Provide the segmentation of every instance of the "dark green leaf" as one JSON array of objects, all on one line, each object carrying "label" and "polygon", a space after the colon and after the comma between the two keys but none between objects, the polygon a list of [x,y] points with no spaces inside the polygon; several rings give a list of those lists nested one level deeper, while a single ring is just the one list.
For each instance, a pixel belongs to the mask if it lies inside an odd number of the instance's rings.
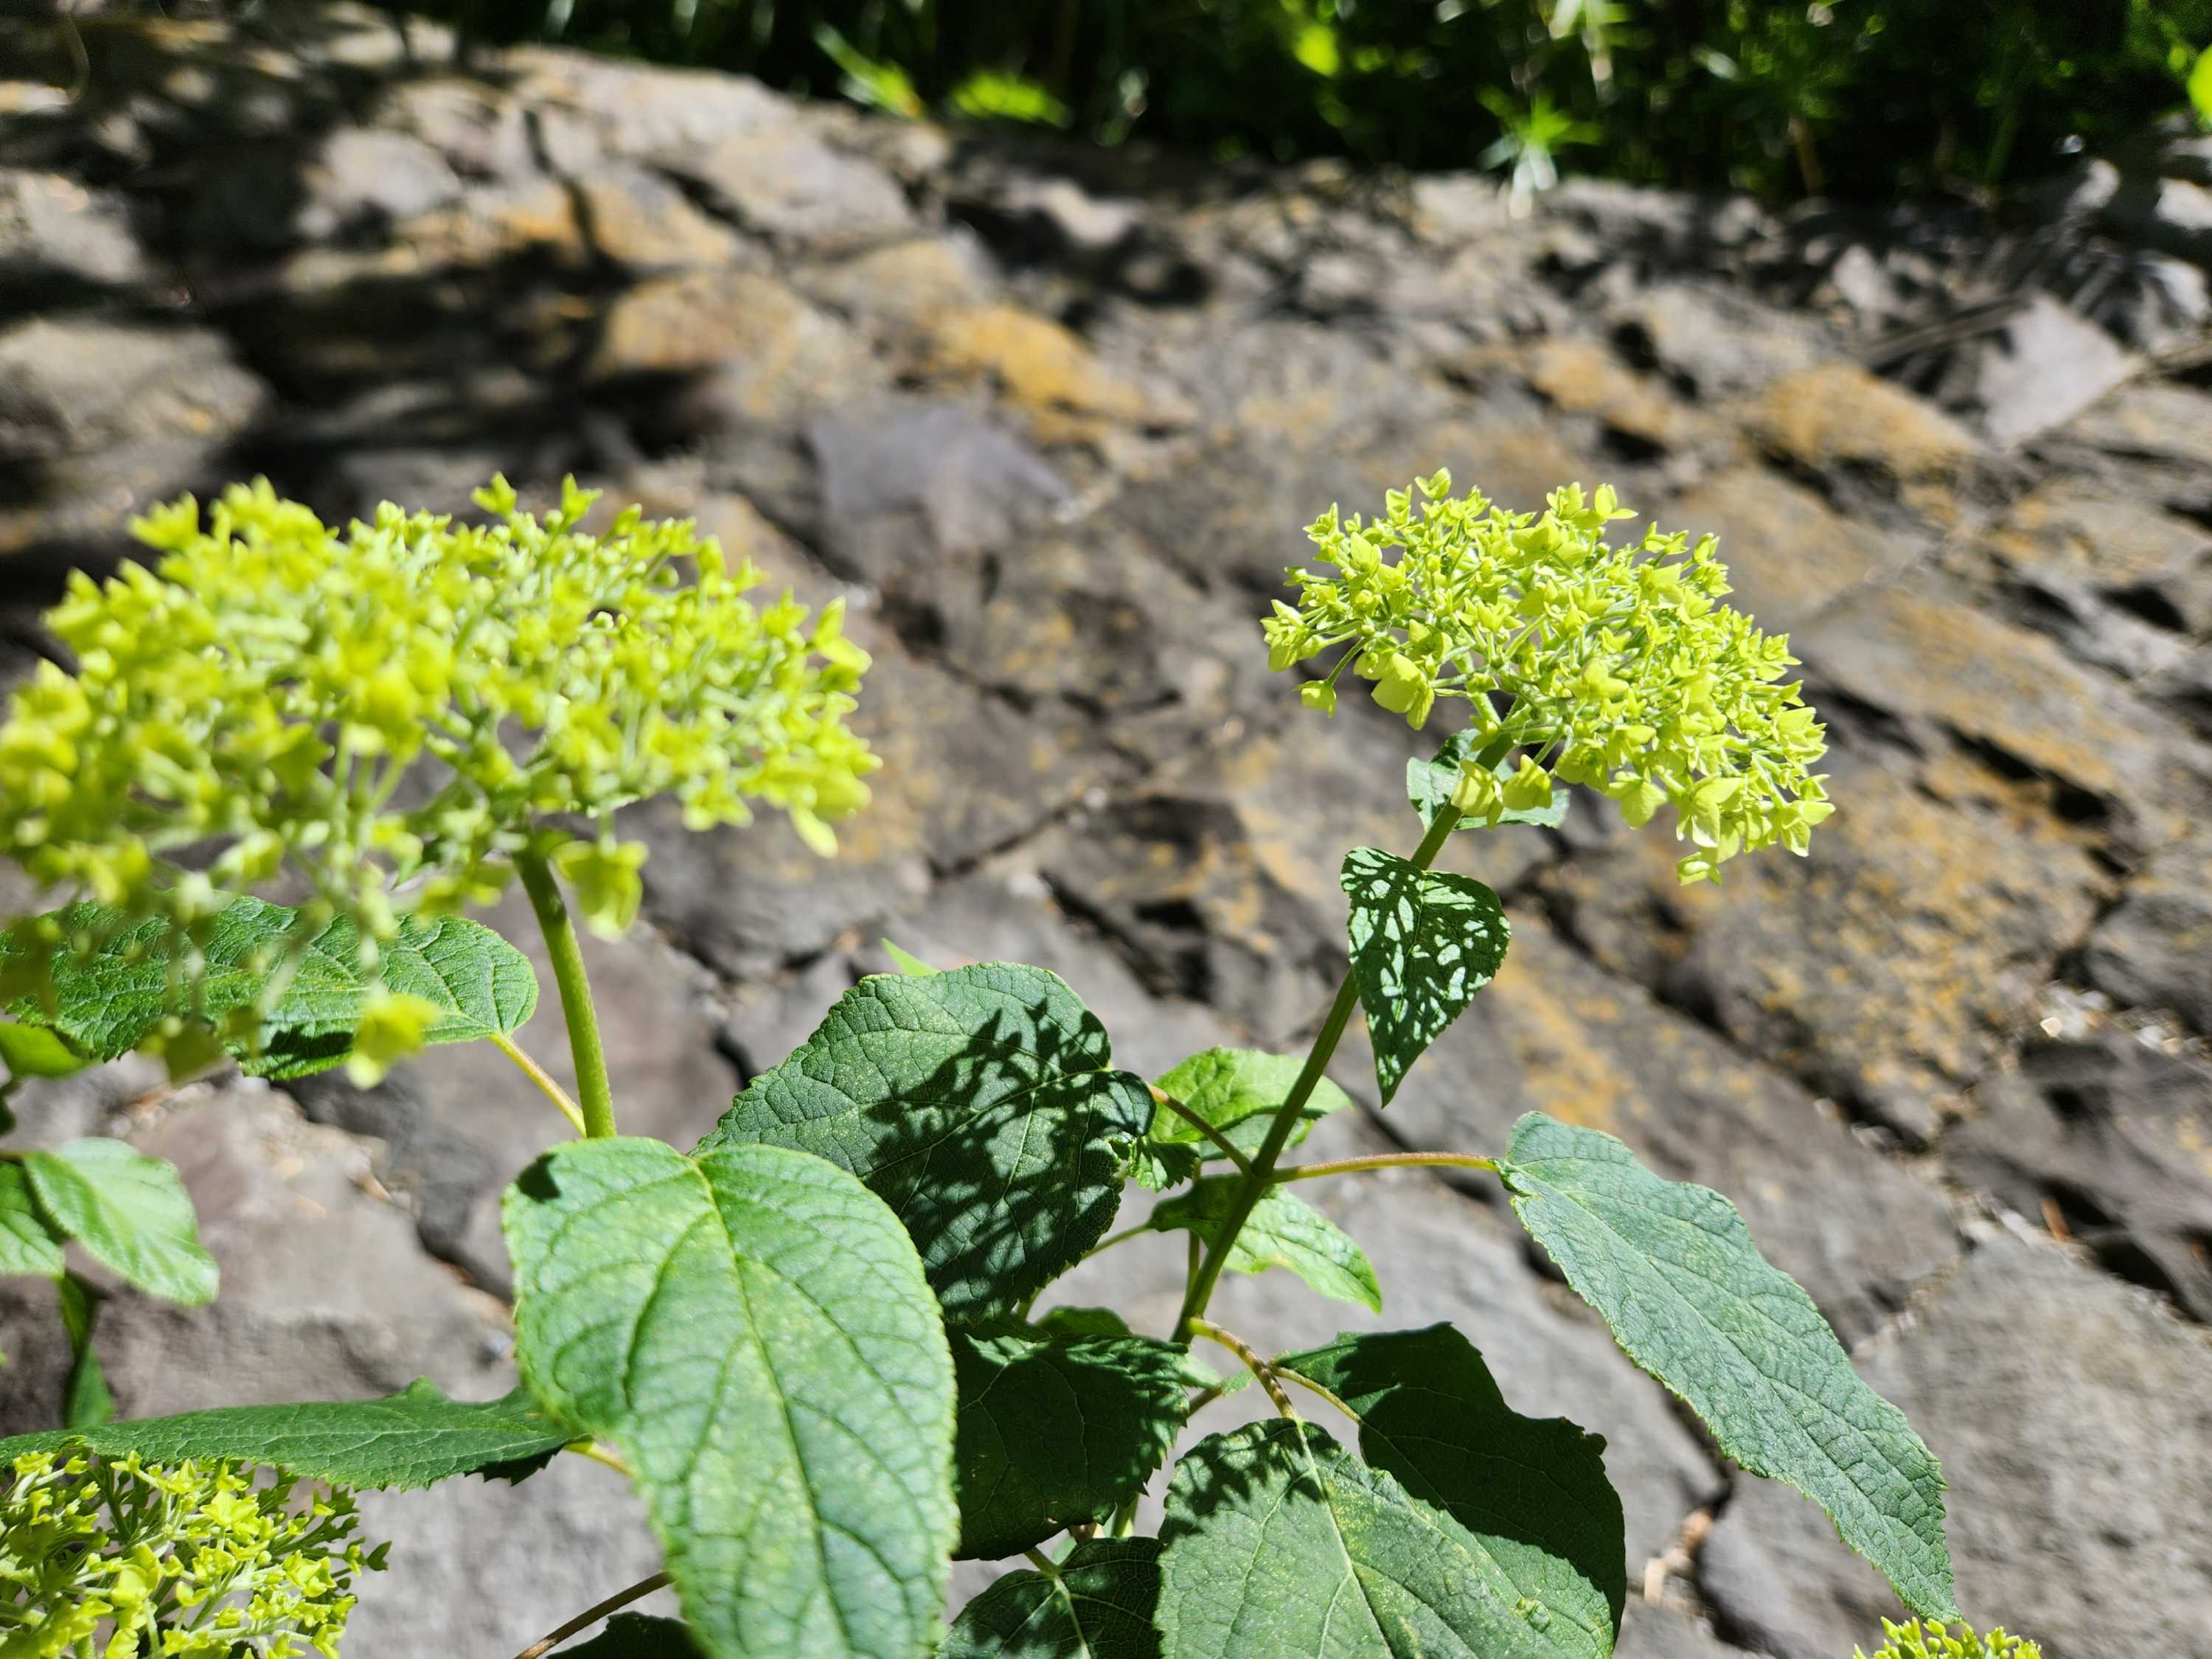
[{"label": "dark green leaf", "polygon": [[19,1162],[0,1160],[0,1276],[30,1275],[56,1277],[64,1272],[63,1239],[37,1206],[26,1166]]},{"label": "dark green leaf", "polygon": [[1355,977],[1370,1028],[1380,1102],[1387,1106],[1409,1067],[1497,972],[1505,956],[1510,930],[1495,892],[1471,878],[1421,870],[1409,861],[1371,848],[1358,848],[1346,855],[1340,878],[1352,903],[1348,927]]},{"label": "dark green leaf", "polygon": [[1114,1310],[1098,1307],[1060,1306],[1038,1315],[1034,1322],[1036,1330],[1055,1337],[1126,1337],[1133,1334],[1124,1318]]},{"label": "dark green leaf", "polygon": [[1349,1407],[1359,1425],[1361,1454],[1369,1463],[1394,1475],[1413,1497],[1451,1514],[1480,1545],[1492,1576],[1516,1600],[1526,1597],[1613,1644],[1627,1593],[1623,1510],[1603,1467],[1604,1440],[1562,1419],[1532,1419],[1510,1410],[1478,1351],[1448,1324],[1419,1330],[1341,1336],[1323,1347],[1284,1357],[1274,1364],[1322,1385]]},{"label": "dark green leaf", "polygon": [[65,1431],[82,1431],[95,1428],[113,1419],[115,1405],[92,1340],[102,1294],[73,1273],[64,1273],[57,1280],[62,1323],[71,1350],[72,1362],[64,1384],[63,1421]]},{"label": "dark green leaf", "polygon": [[38,1025],[8,1021],[0,1023],[0,1063],[5,1066],[10,1079],[33,1077],[57,1078],[70,1076],[93,1062],[70,1047],[56,1032]]},{"label": "dark green leaf", "polygon": [[1164,1462],[1185,1417],[1184,1352],[1178,1345],[1133,1336],[1060,1336],[1009,1322],[949,1331],[959,1392],[955,1481],[962,1510],[961,1557],[989,1559],[1010,1555],[1073,1524],[1103,1520]]},{"label": "dark green leaf", "polygon": [[1158,1540],[1151,1538],[1097,1539],[1078,1544],[1053,1575],[1026,1570],[1007,1573],[969,1601],[953,1626],[939,1659],[1159,1659],[1160,1647],[1153,1620],[1158,1587]]},{"label": "dark green leaf", "polygon": [[554,1421],[520,1389],[493,1402],[452,1401],[426,1378],[382,1399],[216,1408],[162,1418],[109,1423],[84,1433],[56,1431],[0,1441],[0,1462],[27,1450],[48,1449],[76,1439],[102,1455],[119,1456],[136,1452],[151,1462],[172,1462],[189,1458],[232,1458],[354,1487],[412,1490],[466,1474],[494,1474],[499,1467],[545,1455],[579,1436]]},{"label": "dark green leaf", "polygon": [[1936,1461],[1898,1410],[1860,1381],[1838,1341],[1802,1288],[1763,1260],[1735,1206],[1709,1188],[1665,1181],[1643,1169],[1619,1139],[1532,1113],[1521,1119],[1499,1171],[1520,1218],[1562,1270],[1571,1285],[1605,1316],[1624,1352],[1687,1402],[1707,1424],[1721,1449],[1750,1471],[1790,1483],[1827,1510],[1844,1541],[1884,1572],[1908,1606],[1928,1618],[1955,1618],[1952,1571],[1944,1532],[1943,1480]]},{"label": "dark green leaf", "polygon": [[949,1319],[973,1319],[1018,1311],[1103,1235],[1119,1203],[1123,1149],[1150,1123],[1153,1102],[1142,1079],[1112,1069],[1106,1031],[1057,975],[1021,965],[988,963],[918,977],[870,976],[848,992],[803,1048],[744,1091],[702,1150],[757,1142],[812,1152],[855,1173],[896,1210],[922,1251],[932,1285]]},{"label": "dark green leaf", "polygon": [[937,1640],[957,1516],[951,1479],[955,1390],[951,1359],[919,1258],[892,1212],[849,1174],[821,1159],[774,1146],[712,1146],[691,1158],[656,1140],[617,1138],[568,1142],[545,1155],[507,1192],[503,1218],[516,1273],[518,1356],[532,1392],[557,1415],[618,1448],[643,1495],[694,1637],[711,1659],[913,1659]]},{"label": "dark green leaf", "polygon": [[[1407,795],[1425,826],[1432,825],[1437,811],[1449,801],[1461,775],[1462,761],[1480,750],[1480,734],[1467,730],[1447,739],[1433,760],[1409,759],[1407,767]],[[1553,829],[1564,821],[1571,805],[1572,790],[1554,783],[1551,802],[1539,808],[1504,810],[1498,821],[1499,824],[1533,824]],[[1517,761],[1502,761],[1492,769],[1501,781],[1510,778],[1518,768]],[[1460,830],[1490,828],[1486,817],[1462,820]]]},{"label": "dark green leaf", "polygon": [[[48,1027],[94,1060],[112,1060],[137,1046],[171,1013],[170,938],[166,921],[149,918],[117,927],[112,913],[83,903],[54,913],[65,934],[94,940],[87,956],[64,947],[51,959],[51,1001],[33,993],[9,1001],[5,1011],[29,1024]],[[381,955],[382,981],[392,990],[422,997],[445,1011],[426,1035],[430,1043],[459,1042],[514,1030],[534,1012],[538,988],[526,958],[490,930],[460,918],[405,918]],[[341,918],[307,939],[283,994],[261,1021],[257,1048],[243,1038],[226,1044],[246,1070],[282,1080],[329,1068],[345,1060],[371,987],[358,957],[359,933],[352,923]],[[298,910],[240,896],[214,919],[201,945],[208,965],[198,989],[204,1015],[214,1022],[252,1004],[281,965],[301,925]],[[0,934],[0,967],[30,952],[27,940]]]},{"label": "dark green leaf", "polygon": [[27,1155],[25,1162],[38,1206],[53,1228],[82,1244],[95,1260],[150,1295],[186,1306],[200,1305],[215,1299],[219,1279],[217,1266],[199,1243],[191,1203],[173,1165],[143,1155],[120,1140],[91,1137]]},{"label": "dark green leaf", "polygon": [[[1218,1130],[1248,1158],[1256,1154],[1270,1130],[1273,1113],[1287,1099],[1304,1065],[1302,1059],[1217,1046],[1190,1056],[1156,1080],[1157,1087]],[[1147,1136],[1132,1159],[1132,1177],[1152,1190],[1162,1190],[1191,1178],[1203,1161],[1224,1157],[1218,1145],[1189,1120],[1164,1103],[1156,1106]],[[1352,1104],[1341,1089],[1325,1078],[1320,1079],[1301,1111],[1286,1145],[1297,1145],[1321,1118]]]},{"label": "dark green leaf", "polygon": [[701,1650],[680,1621],[624,1613],[613,1615],[596,1637],[579,1646],[560,1648],[557,1659],[697,1659]]},{"label": "dark green leaf", "polygon": [[[1279,1186],[1266,1190],[1239,1233],[1225,1265],[1232,1270],[1255,1274],[1273,1267],[1287,1268],[1322,1294],[1380,1310],[1382,1297],[1372,1267],[1358,1245],[1330,1219]],[[1229,1215],[1241,1176],[1207,1176],[1155,1207],[1148,1224],[1158,1231],[1189,1230],[1211,1244]]]},{"label": "dark green leaf", "polygon": [[1449,1516],[1412,1498],[1390,1474],[1365,1466],[1310,1424],[1279,1419],[1209,1437],[1181,1459],[1170,1485],[1163,1528],[1158,1620],[1164,1659],[1254,1659],[1257,1656],[1297,1656],[1298,1659],[1601,1659],[1612,1650],[1608,1627],[1594,1632],[1516,1592],[1478,1540]]}]

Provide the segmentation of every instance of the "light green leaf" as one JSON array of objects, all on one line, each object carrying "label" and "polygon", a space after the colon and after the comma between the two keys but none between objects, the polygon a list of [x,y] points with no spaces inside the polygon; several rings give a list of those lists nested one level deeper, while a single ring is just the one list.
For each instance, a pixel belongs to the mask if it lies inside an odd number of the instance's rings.
[{"label": "light green leaf", "polygon": [[2209,47],[2197,56],[2185,85],[2191,104],[2201,123],[2208,128],[2212,128],[2212,47]]},{"label": "light green leaf", "polygon": [[[1279,1187],[1271,1187],[1261,1196],[1237,1237],[1225,1265],[1232,1270],[1255,1274],[1273,1267],[1287,1268],[1323,1295],[1380,1310],[1382,1297],[1372,1267],[1358,1245],[1323,1214]],[[1230,1212],[1241,1176],[1224,1176],[1204,1178],[1155,1207],[1148,1224],[1157,1231],[1190,1230],[1211,1245]]]},{"label": "light green leaf", "polygon": [[560,1659],[696,1659],[701,1651],[683,1624],[675,1620],[624,1613],[614,1615],[596,1637],[579,1646],[560,1648]]},{"label": "light green leaf", "polygon": [[1387,1106],[1408,1068],[1497,972],[1506,953],[1510,930],[1495,892],[1473,879],[1419,869],[1409,861],[1372,848],[1358,848],[1347,854],[1341,872],[1342,885],[1352,901],[1348,927],[1354,974],[1370,1028],[1380,1102]]},{"label": "light green leaf", "polygon": [[57,1033],[37,1025],[8,1021],[0,1023],[0,1063],[6,1066],[9,1079],[69,1077],[93,1062],[70,1048]]},{"label": "light green leaf", "polygon": [[939,1659],[1159,1659],[1160,1645],[1153,1621],[1158,1587],[1158,1540],[1133,1537],[1089,1540],[1078,1544],[1052,1574],[1024,1570],[1006,1573],[969,1602],[954,1625]]},{"label": "light green leaf", "polygon": [[844,995],[804,1047],[744,1090],[701,1150],[758,1142],[816,1152],[857,1175],[896,1212],[918,1244],[947,1319],[969,1320],[1018,1311],[1103,1235],[1119,1204],[1123,1152],[1151,1121],[1153,1102],[1142,1079],[1112,1069],[1106,1031],[1056,975],[1014,964],[985,963],[921,977],[869,976]]},{"label": "light green leaf", "polygon": [[1950,1559],[1944,1534],[1943,1480],[1937,1462],[1898,1410],[1862,1382],[1808,1293],[1762,1258],[1735,1206],[1709,1188],[1665,1181],[1643,1169],[1619,1139],[1532,1113],[1519,1121],[1500,1170],[1516,1213],[1577,1291],[1605,1316],[1622,1349],[1698,1413],[1723,1450],[1750,1471],[1794,1485],[1828,1512],[1844,1540],[1887,1575],[1907,1606],[1928,1618],[1956,1619]]},{"label": "light green leaf", "polygon": [[451,1401],[425,1378],[398,1393],[375,1400],[224,1407],[153,1419],[112,1422],[82,1432],[52,1431],[0,1441],[0,1463],[27,1450],[52,1449],[76,1440],[105,1456],[137,1454],[150,1462],[168,1463],[191,1458],[232,1458],[349,1486],[412,1491],[464,1474],[515,1475],[578,1437],[578,1432],[555,1422],[522,1389],[483,1404]]},{"label": "light green leaf", "polygon": [[[1304,1065],[1300,1058],[1216,1046],[1192,1055],[1155,1080],[1155,1086],[1219,1130],[1247,1157],[1256,1155],[1271,1127],[1273,1114],[1288,1097]],[[1131,1176],[1152,1190],[1162,1190],[1193,1177],[1202,1161],[1224,1157],[1218,1146],[1186,1118],[1164,1104],[1156,1105],[1150,1129],[1131,1160]],[[1299,1115],[1286,1146],[1301,1142],[1321,1118],[1352,1104],[1341,1089],[1325,1078],[1319,1080]]]},{"label": "light green leaf", "polygon": [[71,1364],[64,1384],[63,1419],[65,1431],[82,1431],[94,1428],[112,1419],[116,1407],[92,1340],[102,1295],[74,1273],[64,1273],[57,1279],[61,1320],[71,1352]]},{"label": "light green leaf", "polygon": [[112,1139],[89,1138],[27,1154],[25,1160],[33,1194],[47,1220],[65,1236],[78,1242],[97,1261],[142,1291],[181,1305],[198,1306],[215,1299],[218,1285],[218,1266],[199,1244],[191,1203],[173,1167]]},{"label": "light green leaf", "polygon": [[1103,1520],[1144,1484],[1167,1457],[1185,1416],[1184,1351],[1178,1345],[1133,1336],[1059,1336],[1009,1321],[949,1331],[960,1395],[954,1467],[962,1516],[960,1557],[990,1559],[1011,1555],[1074,1524]]},{"label": "light green leaf", "polygon": [[63,1240],[37,1206],[26,1166],[19,1162],[0,1160],[0,1276],[60,1276],[64,1266]]},{"label": "light green leaf", "polygon": [[[1426,827],[1433,824],[1437,812],[1449,802],[1462,775],[1462,762],[1480,750],[1479,733],[1467,730],[1448,738],[1432,760],[1409,759],[1407,765],[1407,798]],[[1554,782],[1551,800],[1541,807],[1504,810],[1498,824],[1531,824],[1554,829],[1564,821],[1571,804],[1572,790]],[[1509,759],[1492,769],[1501,782],[1514,776],[1518,763]],[[1463,818],[1458,828],[1462,830],[1491,827],[1486,817]]]},{"label": "light green leaf", "polygon": [[621,1138],[569,1142],[545,1155],[507,1193],[503,1218],[517,1279],[518,1358],[532,1393],[561,1419],[613,1443],[635,1474],[694,1636],[710,1659],[911,1659],[936,1642],[957,1516],[951,1486],[955,1385],[951,1356],[919,1258],[892,1212],[849,1174],[821,1159],[774,1146],[710,1146],[691,1158],[656,1140]]},{"label": "light green leaf", "polygon": [[880,939],[882,948],[903,976],[925,976],[935,974],[938,970],[886,938]]},{"label": "light green leaf", "polygon": [[1510,1409],[1478,1351],[1450,1326],[1440,1324],[1418,1330],[1340,1336],[1328,1346],[1277,1359],[1275,1366],[1316,1382],[1348,1407],[1359,1425],[1360,1450],[1367,1462],[1394,1475],[1413,1497],[1451,1515],[1480,1546],[1480,1569],[1510,1601],[1529,1600],[1589,1633],[1597,1651],[1611,1651],[1627,1593],[1622,1503],[1605,1476],[1602,1439],[1562,1419],[1526,1418]]},{"label": "light green leaf", "polygon": [[[26,1024],[50,1028],[94,1060],[113,1060],[148,1038],[171,1012],[170,936],[160,918],[112,927],[111,914],[85,903],[55,913],[67,935],[87,935],[98,941],[88,956],[62,949],[51,961],[51,1006],[37,994],[19,996],[5,1010]],[[424,1036],[432,1043],[459,1042],[512,1031],[529,1018],[536,1006],[537,984],[526,958],[493,931],[462,919],[406,917],[381,954],[382,982],[392,992],[422,997],[442,1012]],[[373,986],[359,959],[359,932],[341,918],[308,938],[283,995],[260,1022],[258,1048],[243,1038],[225,1044],[246,1071],[283,1080],[333,1067],[345,1060]],[[280,966],[301,922],[298,910],[240,896],[214,919],[203,945],[207,968],[198,988],[203,1013],[213,1022],[251,1006]],[[0,967],[30,952],[27,939],[0,934]]]},{"label": "light green leaf", "polygon": [[1390,1474],[1365,1466],[1318,1430],[1299,1420],[1277,1419],[1209,1437],[1180,1460],[1170,1488],[1163,1528],[1158,1622],[1164,1659],[1250,1659],[1260,1655],[1334,1659],[1604,1659],[1611,1643],[1503,1584],[1482,1544],[1449,1516],[1413,1499]]}]

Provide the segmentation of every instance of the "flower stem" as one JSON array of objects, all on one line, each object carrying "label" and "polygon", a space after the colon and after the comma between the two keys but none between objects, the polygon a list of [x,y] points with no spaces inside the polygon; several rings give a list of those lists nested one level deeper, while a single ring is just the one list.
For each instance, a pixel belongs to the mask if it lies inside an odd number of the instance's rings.
[{"label": "flower stem", "polygon": [[563,1114],[580,1134],[586,1133],[586,1123],[580,1108],[552,1077],[535,1060],[503,1033],[494,1031],[489,1039],[534,1083]]},{"label": "flower stem", "polygon": [[593,1138],[611,1137],[617,1133],[599,1025],[577,935],[556,881],[544,855],[533,850],[515,855],[516,868],[542,929],[562,1006],[575,1073],[585,1135]]},{"label": "flower stem", "polygon": [[1328,1176],[1399,1168],[1462,1168],[1496,1171],[1498,1166],[1495,1159],[1476,1155],[1441,1152],[1406,1152],[1353,1158],[1290,1166],[1272,1171],[1271,1182],[1279,1184]]},{"label": "flower stem", "polygon": [[[1171,1339],[1188,1346],[1194,1334],[1194,1322],[1203,1315],[1238,1235],[1273,1179],[1276,1164],[1348,1025],[1358,1000],[1356,978],[1348,969],[1292,1088],[1276,1113],[1267,1135],[1238,1184],[1225,1218],[1190,1279]],[[1410,862],[1418,869],[1427,869],[1460,821],[1460,813],[1448,804],[1440,807]]]},{"label": "flower stem", "polygon": [[672,1583],[671,1575],[664,1571],[638,1582],[581,1613],[523,1650],[516,1659],[539,1659],[567,1639],[601,1620]]}]

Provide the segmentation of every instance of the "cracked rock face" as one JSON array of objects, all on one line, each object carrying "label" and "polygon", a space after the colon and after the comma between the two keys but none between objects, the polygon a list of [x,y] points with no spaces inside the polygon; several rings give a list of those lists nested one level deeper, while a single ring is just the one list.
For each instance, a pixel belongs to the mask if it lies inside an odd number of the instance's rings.
[{"label": "cracked rock face", "polygon": [[[1881,331],[1919,322],[1911,294],[1968,289],[1987,252],[1954,217],[1798,216],[1580,181],[1516,219],[1476,177],[1390,180],[1054,151],[799,104],[746,82],[527,48],[465,75],[429,29],[404,54],[380,14],[337,8],[177,33],[118,31],[112,80],[0,129],[0,669],[16,675],[59,571],[125,554],[125,521],[157,498],[258,472],[333,516],[393,499],[451,511],[495,468],[541,494],[564,473],[702,526],[810,604],[842,596],[874,664],[856,720],[887,762],[829,863],[775,821],[699,837],[647,805],[645,923],[622,943],[587,942],[625,1126],[687,1146],[895,942],[933,963],[1015,957],[1059,971],[1106,1021],[1122,1062],[1152,1073],[1212,1043],[1301,1046],[1343,968],[1341,855],[1415,839],[1401,781],[1419,737],[1356,697],[1324,723],[1266,671],[1257,622],[1321,507],[1361,508],[1438,464],[1517,509],[1557,483],[1609,481],[1668,527],[1720,534],[1741,602],[1791,641],[1831,730],[1834,817],[1807,860],[1743,860],[1722,889],[1677,887],[1672,843],[1580,803],[1559,830],[1460,835],[1442,861],[1505,896],[1516,939],[1504,973],[1380,1114],[1358,1032],[1336,1069],[1363,1110],[1316,1133],[1316,1158],[1391,1147],[1493,1151],[1528,1109],[1616,1133],[1665,1175],[1723,1190],[1946,1461],[1967,1604],[2068,1652],[2194,1656],[2212,1624],[2212,392],[2176,362],[2204,283],[2172,239],[2123,254],[2094,317],[2033,306],[2014,331],[1879,375]],[[25,1093],[22,1140],[118,1132],[182,1167],[227,1278],[222,1300],[191,1314],[117,1295],[99,1337],[124,1411],[388,1390],[422,1373],[478,1397],[511,1384],[497,1194],[562,1126],[495,1052],[441,1048],[378,1087],[205,1085],[170,1098],[134,1064]],[[1531,1255],[1485,1188],[1405,1174],[1313,1184],[1376,1265],[1387,1313],[1349,1314],[1278,1274],[1226,1285],[1223,1318],[1281,1345],[1449,1318],[1485,1351],[1513,1404],[1601,1431],[1630,1522],[1628,1659],[1832,1659],[1893,1610],[1801,1499],[1734,1474]],[[636,1508],[608,1470],[574,1460],[522,1491],[472,1481],[372,1508],[404,1540],[356,1625],[358,1653],[512,1651],[655,1565]],[[44,1285],[0,1285],[0,1428],[49,1423],[63,1366]],[[1148,1329],[1173,1316],[1181,1244],[1148,1237],[1078,1270],[1056,1298],[1117,1301]],[[566,1075],[551,996],[521,1040]],[[516,904],[488,918],[536,948]]]}]

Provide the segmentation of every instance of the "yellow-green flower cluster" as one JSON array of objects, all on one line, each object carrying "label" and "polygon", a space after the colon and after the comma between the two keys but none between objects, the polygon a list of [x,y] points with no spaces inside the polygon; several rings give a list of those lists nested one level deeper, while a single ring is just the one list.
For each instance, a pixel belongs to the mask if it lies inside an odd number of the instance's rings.
[{"label": "yellow-green flower cluster", "polygon": [[383,1570],[386,1546],[364,1552],[357,1540],[358,1516],[351,1494],[280,1477],[265,1485],[230,1461],[158,1467],[80,1452],[19,1456],[0,1504],[0,1652],[11,1659],[137,1659],[148,1654],[171,1659],[337,1659],[339,1642],[356,1600],[351,1587],[360,1573]]},{"label": "yellow-green flower cluster", "polygon": [[1872,1656],[1855,1648],[1853,1659],[2041,1659],[2041,1649],[2034,1643],[2008,1635],[2002,1627],[1981,1636],[1962,1625],[1955,1636],[1946,1626],[1934,1622],[1896,1624],[1883,1620],[1886,1642]]},{"label": "yellow-green flower cluster", "polygon": [[[0,847],[39,881],[137,915],[161,914],[187,932],[237,893],[285,875],[321,915],[352,917],[372,951],[403,908],[448,909],[495,896],[518,849],[550,847],[595,927],[617,932],[635,915],[643,848],[617,837],[611,815],[626,803],[672,793],[692,828],[746,822],[755,801],[783,810],[811,845],[834,851],[829,822],[863,805],[874,757],[843,724],[868,659],[842,635],[840,605],[812,616],[787,595],[757,609],[744,596],[759,577],[685,522],[647,522],[632,507],[598,535],[579,527],[596,497],[568,483],[557,510],[541,520],[518,509],[514,490],[499,479],[477,497],[494,521],[485,527],[388,507],[340,532],[261,483],[228,489],[206,515],[187,497],[133,526],[161,559],[98,583],[80,574],[48,622],[78,661],[75,673],[48,665],[16,693],[0,738]],[[574,840],[545,830],[548,817],[588,818],[595,832]],[[198,868],[180,874],[167,860],[189,848]]]},{"label": "yellow-green flower cluster", "polygon": [[1784,672],[1794,665],[1785,635],[1767,635],[1721,599],[1729,589],[1713,541],[1652,531],[1625,546],[1606,542],[1607,524],[1633,515],[1607,486],[1586,498],[1578,484],[1553,491],[1541,515],[1506,513],[1474,490],[1456,498],[1443,472],[1388,494],[1382,515],[1368,523],[1331,509],[1308,528],[1322,571],[1291,568],[1297,604],[1277,603],[1264,630],[1276,670],[1344,648],[1328,673],[1301,686],[1307,705],[1331,714],[1346,669],[1370,682],[1375,702],[1421,728],[1440,697],[1468,699],[1474,736],[1454,805],[1487,820],[1547,803],[1555,781],[1601,790],[1639,827],[1667,804],[1698,850],[1679,865],[1682,880],[1717,879],[1719,865],[1737,854],[1779,843],[1803,854],[1812,829],[1833,811],[1812,767],[1825,751],[1824,730]]}]

